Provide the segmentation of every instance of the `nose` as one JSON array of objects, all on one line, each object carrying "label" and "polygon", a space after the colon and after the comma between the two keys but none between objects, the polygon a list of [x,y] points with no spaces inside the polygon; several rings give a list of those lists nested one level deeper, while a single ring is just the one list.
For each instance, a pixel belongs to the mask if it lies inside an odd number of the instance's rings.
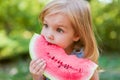
[{"label": "nose", "polygon": [[46,39],[53,40],[54,40],[54,37],[52,33],[47,33],[46,37],[48,38]]}]

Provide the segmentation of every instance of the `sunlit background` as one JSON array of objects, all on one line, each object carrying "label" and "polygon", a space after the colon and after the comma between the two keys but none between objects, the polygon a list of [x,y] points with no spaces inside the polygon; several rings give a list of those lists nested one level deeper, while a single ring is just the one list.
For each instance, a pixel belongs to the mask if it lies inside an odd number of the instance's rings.
[{"label": "sunlit background", "polygon": [[[33,34],[36,33],[40,33],[41,27],[41,25],[38,20],[38,16],[40,12],[46,3],[47,4],[50,0],[0,0],[0,80],[32,80],[32,78],[29,72],[29,64],[30,60],[28,46],[29,48],[29,41]],[[100,55],[99,63],[100,67],[100,80],[120,80],[120,32],[120,0],[88,0],[90,3],[92,11],[93,23],[93,25],[98,44],[99,45]]]}]

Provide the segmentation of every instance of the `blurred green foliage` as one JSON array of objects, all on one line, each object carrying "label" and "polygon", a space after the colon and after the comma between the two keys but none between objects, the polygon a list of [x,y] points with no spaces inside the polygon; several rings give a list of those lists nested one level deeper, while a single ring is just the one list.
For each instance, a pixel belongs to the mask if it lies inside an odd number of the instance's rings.
[{"label": "blurred green foliage", "polygon": [[[0,60],[11,58],[13,58],[14,56],[13,63],[6,61],[5,63],[1,61],[0,64],[0,80],[32,80],[32,78],[29,72],[29,66],[30,58],[25,58],[23,61],[21,54],[28,54],[28,51],[29,41],[32,36],[35,32],[39,34],[41,29],[41,25],[38,21],[38,16],[40,12],[46,3],[50,1],[51,0],[0,0]],[[119,0],[87,0],[90,1],[92,12],[93,21],[93,25],[95,29],[96,36],[97,38],[98,44],[98,46],[108,52],[102,53],[106,55],[101,55],[100,59],[99,60],[99,64],[102,69],[102,71],[100,74],[100,80],[119,80],[120,78],[120,65],[118,64],[120,61],[119,57],[120,52],[120,5],[119,6],[120,2]],[[110,1],[108,3],[104,2],[106,1]],[[18,59],[15,59],[15,57],[16,57]],[[115,54],[118,53],[119,53],[119,54]],[[20,56],[18,57],[15,56]]]},{"label": "blurred green foliage", "polygon": [[29,58],[25,59],[21,58],[13,59],[16,61],[12,62],[8,61],[10,62],[6,62],[7,64],[2,63],[4,64],[0,64],[0,80],[32,80],[32,77],[29,71],[29,67],[28,69],[29,65],[29,60],[30,62]]},{"label": "blurred green foliage", "polygon": [[[97,39],[99,46],[101,46],[104,50],[112,52],[119,52],[120,54],[120,1],[118,0],[92,0],[91,3],[92,10],[93,20],[94,27],[96,27],[96,33],[97,33],[99,37],[97,37]],[[106,1],[108,2],[105,2]]]},{"label": "blurred green foliage", "polygon": [[34,32],[39,33],[40,33],[40,28],[41,30],[40,25],[41,25],[38,21],[38,16],[40,12],[43,7],[48,1],[49,0],[1,0],[0,3],[0,61],[1,59],[10,58],[14,56],[18,56],[20,54],[28,53],[28,50],[29,40]]},{"label": "blurred green foliage", "polygon": [[[14,56],[18,56],[20,54],[24,54],[28,53],[28,52],[29,41],[34,32],[39,33],[40,33],[41,27],[40,28],[41,24],[38,21],[38,16],[43,7],[46,3],[50,1],[51,0],[1,0],[0,3],[0,59],[10,58]],[[97,37],[98,44],[107,51],[113,51],[120,52],[120,46],[119,48],[120,42],[120,7],[118,0],[113,0],[113,2],[109,3],[103,3],[99,1],[101,0],[90,0],[91,8],[92,6],[92,11],[94,27],[96,28],[96,32],[99,37]]]}]

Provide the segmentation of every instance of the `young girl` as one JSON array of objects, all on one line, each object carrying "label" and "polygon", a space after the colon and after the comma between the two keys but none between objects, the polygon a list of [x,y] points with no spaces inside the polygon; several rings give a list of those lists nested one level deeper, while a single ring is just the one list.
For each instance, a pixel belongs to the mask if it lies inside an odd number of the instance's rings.
[{"label": "young girl", "polygon": [[[92,27],[91,20],[90,7],[87,1],[83,0],[53,0],[47,5],[46,6],[41,13],[39,17],[43,24],[42,30],[41,33],[45,38],[50,43],[58,45],[63,48],[68,55],[69,55],[73,54],[77,56],[75,57],[82,58],[87,58],[91,60],[97,64],[98,60],[99,53],[98,50],[95,38]],[[46,78],[42,75],[44,71],[46,64],[45,60],[41,59],[35,59],[37,60],[32,60],[30,63],[30,73],[32,74],[33,78],[33,80],[49,80]],[[92,80],[99,80],[98,75],[98,71],[97,69],[91,79]]]}]

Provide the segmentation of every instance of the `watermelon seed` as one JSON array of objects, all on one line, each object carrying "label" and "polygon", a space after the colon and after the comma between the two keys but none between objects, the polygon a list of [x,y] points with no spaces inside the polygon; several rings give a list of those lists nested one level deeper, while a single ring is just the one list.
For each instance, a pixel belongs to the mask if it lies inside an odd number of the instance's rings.
[{"label": "watermelon seed", "polygon": [[60,68],[62,66],[60,65],[57,67]]},{"label": "watermelon seed", "polygon": [[60,62],[61,67],[63,64],[63,62]]},{"label": "watermelon seed", "polygon": [[67,65],[66,69],[70,68],[69,67],[69,65]]},{"label": "watermelon seed", "polygon": [[60,63],[60,60],[57,62]]},{"label": "watermelon seed", "polygon": [[54,56],[50,59],[54,60],[55,56]]},{"label": "watermelon seed", "polygon": [[58,59],[54,59],[55,63],[57,60]]},{"label": "watermelon seed", "polygon": [[69,68],[72,68],[72,66],[69,66]]},{"label": "watermelon seed", "polygon": [[81,68],[80,67],[79,72],[82,72]]},{"label": "watermelon seed", "polygon": [[66,64],[65,63],[64,68],[68,69],[69,67],[70,66]]},{"label": "watermelon seed", "polygon": [[51,53],[47,52],[48,55]]},{"label": "watermelon seed", "polygon": [[48,57],[51,58],[51,56],[49,54],[51,53],[47,52]]},{"label": "watermelon seed", "polygon": [[58,65],[59,64],[58,68],[61,68],[59,67],[63,66],[63,61],[62,63],[59,59],[58,63],[59,61]]}]

